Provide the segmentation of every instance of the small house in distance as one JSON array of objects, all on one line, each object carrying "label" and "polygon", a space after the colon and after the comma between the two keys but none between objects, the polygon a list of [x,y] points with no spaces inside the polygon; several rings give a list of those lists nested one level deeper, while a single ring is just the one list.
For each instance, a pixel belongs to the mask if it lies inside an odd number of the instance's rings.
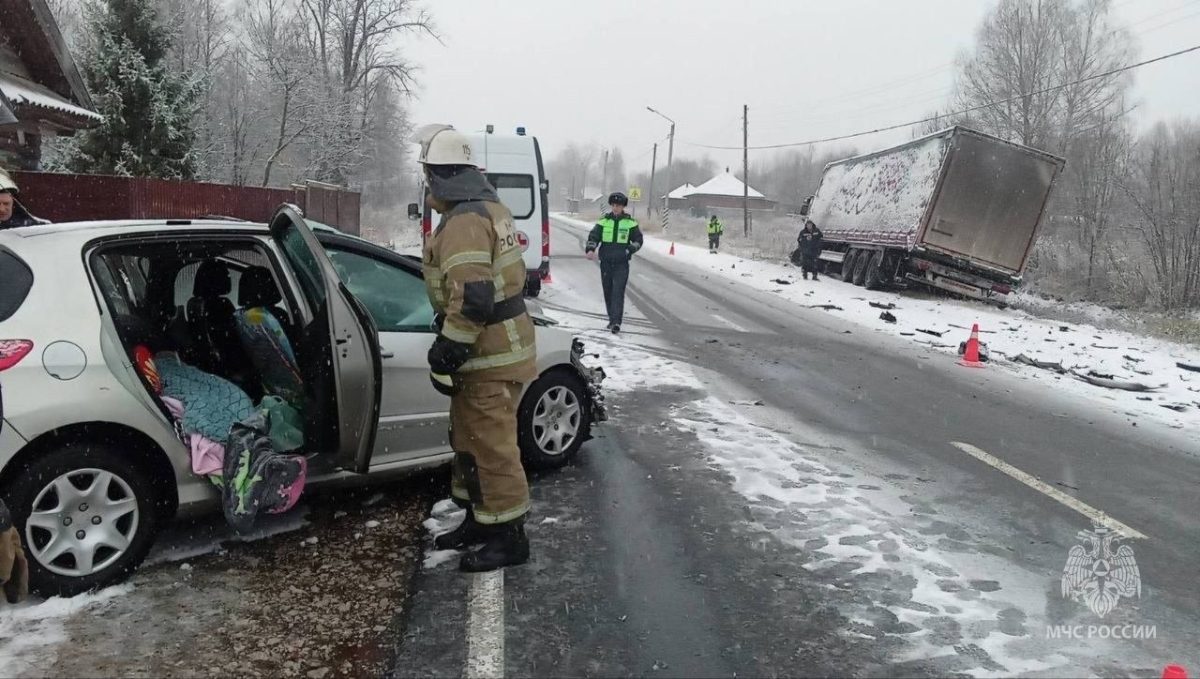
[{"label": "small house in distance", "polygon": [[18,170],[36,170],[40,168],[42,139],[47,136],[70,135],[99,123],[103,117],[91,110],[92,103],[81,75],[64,41],[54,17],[45,0],[0,0],[0,166]]},{"label": "small house in distance", "polygon": [[[696,213],[701,213],[717,209],[739,209],[743,207],[744,193],[747,188],[745,184],[731,173],[727,168],[725,172],[694,188],[689,192],[684,201],[687,208]],[[748,205],[750,210],[763,211],[775,210],[776,201],[771,200],[752,187],[748,187]]]}]

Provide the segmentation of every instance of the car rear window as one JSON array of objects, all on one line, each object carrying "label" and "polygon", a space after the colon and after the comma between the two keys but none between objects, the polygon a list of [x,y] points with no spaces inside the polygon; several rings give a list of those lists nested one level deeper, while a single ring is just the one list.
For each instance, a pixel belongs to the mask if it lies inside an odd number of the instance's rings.
[{"label": "car rear window", "polygon": [[33,280],[33,273],[24,261],[8,250],[0,249],[0,281],[4,281],[0,288],[0,322],[7,320],[20,308],[27,296],[32,286]]},{"label": "car rear window", "polygon": [[534,186],[534,178],[530,175],[488,173],[489,182],[496,188],[501,202],[509,209],[515,219],[526,219],[532,216],[535,207]]}]

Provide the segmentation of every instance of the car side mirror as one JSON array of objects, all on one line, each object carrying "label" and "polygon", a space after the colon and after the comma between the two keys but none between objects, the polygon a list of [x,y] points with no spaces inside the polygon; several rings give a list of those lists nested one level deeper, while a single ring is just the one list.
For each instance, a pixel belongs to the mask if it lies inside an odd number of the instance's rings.
[{"label": "car side mirror", "polygon": [[407,211],[409,220],[420,220],[421,216],[421,212],[420,207],[418,203],[409,203]]}]

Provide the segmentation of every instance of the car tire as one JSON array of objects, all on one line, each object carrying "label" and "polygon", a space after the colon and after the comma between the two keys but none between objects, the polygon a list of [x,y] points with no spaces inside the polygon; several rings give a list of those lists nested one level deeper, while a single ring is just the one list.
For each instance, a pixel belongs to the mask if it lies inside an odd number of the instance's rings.
[{"label": "car tire", "polygon": [[856,263],[861,251],[852,248],[845,256],[842,261],[840,274],[842,282],[852,282],[853,275]]},{"label": "car tire", "polygon": [[861,287],[865,285],[866,274],[869,267],[874,258],[876,253],[870,250],[865,250],[860,252],[856,259],[852,274],[852,281],[854,285]]},{"label": "car tire", "polygon": [[[29,563],[31,590],[44,596],[70,596],[118,583],[130,575],[146,557],[154,541],[159,525],[158,496],[145,467],[131,462],[129,455],[108,444],[68,443],[36,456],[4,490]],[[85,553],[69,547],[86,547],[86,532],[94,531],[90,543],[96,542],[99,529],[109,540],[125,542],[122,547],[102,543],[91,555],[102,562],[88,570],[75,557]],[[66,538],[68,551],[56,556],[51,553],[53,541]],[[53,522],[29,523],[36,510],[46,518],[53,514]],[[99,498],[120,503],[91,506],[86,503]],[[61,495],[71,492],[69,512]]]},{"label": "car tire", "polygon": [[587,390],[583,379],[565,370],[554,370],[543,375],[532,384],[526,392],[518,412],[518,437],[524,465],[531,470],[548,470],[560,468],[571,460],[588,436],[591,427]]},{"label": "car tire", "polygon": [[542,281],[539,279],[528,278],[526,283],[525,296],[532,298],[537,298],[540,294],[542,287]]}]

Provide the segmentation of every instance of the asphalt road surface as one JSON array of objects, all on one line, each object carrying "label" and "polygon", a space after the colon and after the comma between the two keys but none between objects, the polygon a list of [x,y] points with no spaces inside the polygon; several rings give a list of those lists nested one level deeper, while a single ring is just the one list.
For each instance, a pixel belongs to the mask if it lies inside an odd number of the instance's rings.
[{"label": "asphalt road surface", "polygon": [[[393,670],[396,675],[618,676],[844,675],[981,676],[1158,676],[1166,663],[1200,671],[1200,445],[1197,434],[1115,420],[1001,369],[966,370],[947,357],[730,281],[708,276],[655,252],[634,258],[624,333],[615,338],[605,332],[597,265],[582,258],[580,230],[555,222],[553,277],[541,300],[548,313],[579,332],[609,370],[611,417],[570,467],[534,479],[533,562],[498,575],[462,576],[448,563],[419,572]],[[1123,535],[1077,566],[1069,560],[1073,547],[1093,548],[1086,535],[1096,522]],[[1064,597],[1064,570],[1075,576],[1081,596]],[[809,285],[846,285],[829,279]]]}]

